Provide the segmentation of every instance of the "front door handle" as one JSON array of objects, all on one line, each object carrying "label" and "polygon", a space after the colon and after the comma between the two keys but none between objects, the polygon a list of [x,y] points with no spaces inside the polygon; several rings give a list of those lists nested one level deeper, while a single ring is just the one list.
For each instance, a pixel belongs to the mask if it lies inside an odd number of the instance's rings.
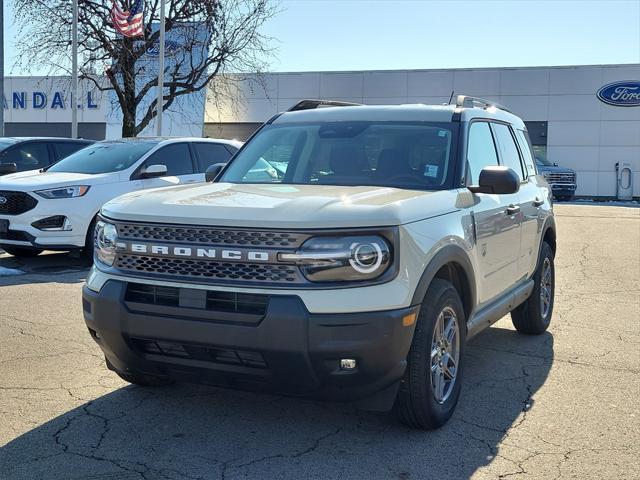
[{"label": "front door handle", "polygon": [[512,204],[508,206],[506,210],[507,215],[511,216],[514,215],[518,214],[520,211],[520,207],[516,205]]},{"label": "front door handle", "polygon": [[534,207],[539,207],[543,205],[544,204],[544,200],[539,198],[540,197],[536,197],[533,202],[532,201]]}]

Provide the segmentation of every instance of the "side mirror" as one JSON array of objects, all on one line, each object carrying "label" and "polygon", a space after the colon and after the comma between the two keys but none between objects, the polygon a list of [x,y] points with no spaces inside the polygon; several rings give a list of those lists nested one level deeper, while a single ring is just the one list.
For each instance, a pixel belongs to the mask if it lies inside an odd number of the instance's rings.
[{"label": "side mirror", "polygon": [[225,163],[217,163],[208,167],[205,173],[205,181],[208,182],[213,182],[219,175],[223,169],[226,165]]},{"label": "side mirror", "polygon": [[164,165],[157,164],[153,165],[150,165],[144,169],[140,172],[139,177],[143,179],[161,177],[167,175],[167,167]]},{"label": "side mirror", "polygon": [[0,163],[0,175],[4,175],[14,173],[18,172],[17,171],[17,167],[16,163]]},{"label": "side mirror", "polygon": [[468,188],[471,192],[476,193],[501,194],[511,194],[519,192],[520,180],[515,171],[505,166],[489,166],[482,169],[479,176],[479,185],[475,186],[469,186]]}]

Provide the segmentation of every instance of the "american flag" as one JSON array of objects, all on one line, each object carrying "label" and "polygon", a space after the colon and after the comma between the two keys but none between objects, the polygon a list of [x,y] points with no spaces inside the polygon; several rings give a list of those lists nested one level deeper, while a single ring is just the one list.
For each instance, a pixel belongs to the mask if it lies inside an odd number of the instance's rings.
[{"label": "american flag", "polygon": [[118,0],[113,0],[113,5],[111,11],[111,17],[113,21],[115,29],[124,36],[129,37],[135,37],[143,35],[143,13],[142,8],[143,0],[134,0],[129,11],[123,11],[119,5]]}]

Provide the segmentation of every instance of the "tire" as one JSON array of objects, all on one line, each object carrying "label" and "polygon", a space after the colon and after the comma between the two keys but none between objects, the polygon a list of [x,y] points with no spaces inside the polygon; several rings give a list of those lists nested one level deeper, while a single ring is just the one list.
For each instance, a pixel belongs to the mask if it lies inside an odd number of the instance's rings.
[{"label": "tire", "polygon": [[94,249],[95,226],[97,218],[98,217],[94,217],[88,228],[86,236],[85,245],[81,253],[83,260],[87,265],[91,265],[93,263]]},{"label": "tire", "polygon": [[[451,417],[457,404],[461,388],[466,338],[466,320],[462,302],[458,293],[451,283],[441,279],[434,279],[423,300],[417,322],[411,347],[407,359],[407,369],[403,378],[394,406],[394,410],[399,420],[410,427],[429,430],[439,428]],[[450,348],[457,347],[457,367],[452,381],[442,383],[440,400],[436,399],[436,391],[432,375],[439,375],[439,370],[432,374],[432,357],[437,363],[439,356],[432,355],[437,337],[434,331],[441,318],[445,329],[453,316],[457,329],[457,343],[455,337]],[[451,350],[450,360],[456,353]],[[448,363],[445,356],[443,362]]]},{"label": "tire", "polygon": [[37,249],[25,248],[9,246],[3,246],[0,246],[5,252],[15,257],[28,258],[35,257],[44,251],[41,249]]},{"label": "tire", "polygon": [[556,197],[557,202],[558,201],[564,202],[566,201],[570,201],[573,197],[569,195],[560,195]]},{"label": "tire", "polygon": [[549,243],[543,242],[537,268],[533,276],[534,284],[533,290],[529,298],[523,303],[511,312],[512,322],[517,331],[524,334],[540,334],[544,332],[548,329],[552,317],[554,302],[555,271],[554,264],[554,253]]}]

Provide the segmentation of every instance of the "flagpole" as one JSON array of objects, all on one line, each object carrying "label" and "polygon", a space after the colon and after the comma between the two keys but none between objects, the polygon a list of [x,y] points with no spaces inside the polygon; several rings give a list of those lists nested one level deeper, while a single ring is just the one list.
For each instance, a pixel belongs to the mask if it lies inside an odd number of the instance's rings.
[{"label": "flagpole", "polygon": [[78,0],[73,0],[72,41],[72,92],[71,99],[72,103],[71,138],[78,138],[78,124],[77,113],[78,101],[78,66],[77,62],[78,48]]},{"label": "flagpole", "polygon": [[165,0],[160,0],[160,18],[159,41],[159,51],[158,74],[158,92],[156,109],[157,107],[157,119],[156,124],[157,132],[157,136],[162,136],[163,95],[164,73],[165,33]]},{"label": "flagpole", "polygon": [[0,137],[4,136],[4,35],[3,31],[4,21],[4,0],[0,4]]}]

